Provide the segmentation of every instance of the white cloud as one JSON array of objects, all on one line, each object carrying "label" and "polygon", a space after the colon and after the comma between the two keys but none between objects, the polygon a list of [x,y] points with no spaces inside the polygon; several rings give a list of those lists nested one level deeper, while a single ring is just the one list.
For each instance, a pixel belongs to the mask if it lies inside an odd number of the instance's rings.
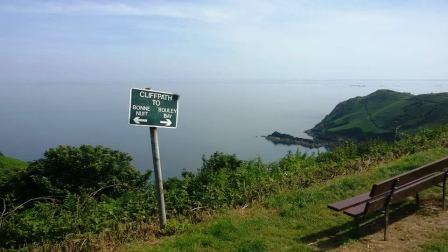
[{"label": "white cloud", "polygon": [[195,4],[183,3],[169,3],[163,2],[134,4],[122,2],[114,2],[110,1],[106,2],[76,1],[72,2],[52,1],[47,2],[40,2],[20,5],[14,4],[0,6],[0,11],[7,12],[45,14],[76,14],[99,15],[122,16],[164,17],[171,18],[187,19],[210,23],[220,23],[224,22],[230,18],[229,12],[224,9],[214,7]]}]

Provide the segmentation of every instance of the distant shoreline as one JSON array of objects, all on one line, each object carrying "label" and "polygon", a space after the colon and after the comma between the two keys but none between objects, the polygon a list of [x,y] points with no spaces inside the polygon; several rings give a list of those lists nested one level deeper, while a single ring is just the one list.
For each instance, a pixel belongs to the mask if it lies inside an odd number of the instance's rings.
[{"label": "distant shoreline", "polygon": [[263,137],[267,140],[275,144],[290,145],[298,145],[309,148],[315,148],[326,147],[324,143],[310,139],[301,138],[299,137],[295,137],[291,135],[282,133],[276,131],[271,134],[266,136],[261,136]]}]

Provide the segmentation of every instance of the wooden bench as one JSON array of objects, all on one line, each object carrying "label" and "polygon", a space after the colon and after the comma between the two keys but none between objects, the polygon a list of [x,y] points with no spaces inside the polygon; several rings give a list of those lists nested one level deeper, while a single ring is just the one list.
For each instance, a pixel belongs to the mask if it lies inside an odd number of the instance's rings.
[{"label": "wooden bench", "polygon": [[387,231],[389,219],[389,209],[391,204],[400,202],[410,196],[415,196],[418,204],[419,202],[419,192],[435,185],[442,183],[442,206],[445,211],[446,182],[448,175],[448,157],[406,172],[386,180],[374,184],[370,192],[355,196],[351,198],[328,205],[329,208],[336,211],[343,211],[343,213],[355,218],[356,222],[359,217],[363,217],[371,213],[384,210],[384,240],[387,240]]}]

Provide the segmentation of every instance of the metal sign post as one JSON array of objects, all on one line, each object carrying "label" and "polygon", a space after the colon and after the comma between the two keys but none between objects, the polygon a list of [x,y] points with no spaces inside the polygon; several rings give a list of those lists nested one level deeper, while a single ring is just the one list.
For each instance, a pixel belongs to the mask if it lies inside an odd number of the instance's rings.
[{"label": "metal sign post", "polygon": [[164,196],[163,188],[163,184],[161,168],[159,149],[157,127],[150,127],[150,133],[152,152],[154,172],[155,183],[159,212],[159,218],[160,226],[163,230],[166,224],[166,216]]},{"label": "metal sign post", "polygon": [[153,161],[155,184],[156,189],[159,213],[159,217],[160,227],[163,229],[166,225],[166,216],[163,185],[158,139],[157,127],[168,128],[177,128],[178,108],[178,100],[179,96],[175,94],[147,89],[143,89],[131,88],[130,93],[129,120],[129,124],[139,126],[149,126]]}]

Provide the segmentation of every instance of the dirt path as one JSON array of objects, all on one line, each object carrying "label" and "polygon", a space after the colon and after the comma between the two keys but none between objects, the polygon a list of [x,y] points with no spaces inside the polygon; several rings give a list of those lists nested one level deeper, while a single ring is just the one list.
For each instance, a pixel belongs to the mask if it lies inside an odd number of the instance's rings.
[{"label": "dirt path", "polygon": [[388,241],[383,241],[383,229],[362,238],[358,241],[350,244],[344,245],[334,250],[335,251],[415,251],[419,250],[419,246],[429,240],[440,231],[448,229],[448,210],[442,211],[440,206],[434,206],[434,202],[424,202],[421,209],[417,213],[413,214],[393,223],[389,226]]}]

